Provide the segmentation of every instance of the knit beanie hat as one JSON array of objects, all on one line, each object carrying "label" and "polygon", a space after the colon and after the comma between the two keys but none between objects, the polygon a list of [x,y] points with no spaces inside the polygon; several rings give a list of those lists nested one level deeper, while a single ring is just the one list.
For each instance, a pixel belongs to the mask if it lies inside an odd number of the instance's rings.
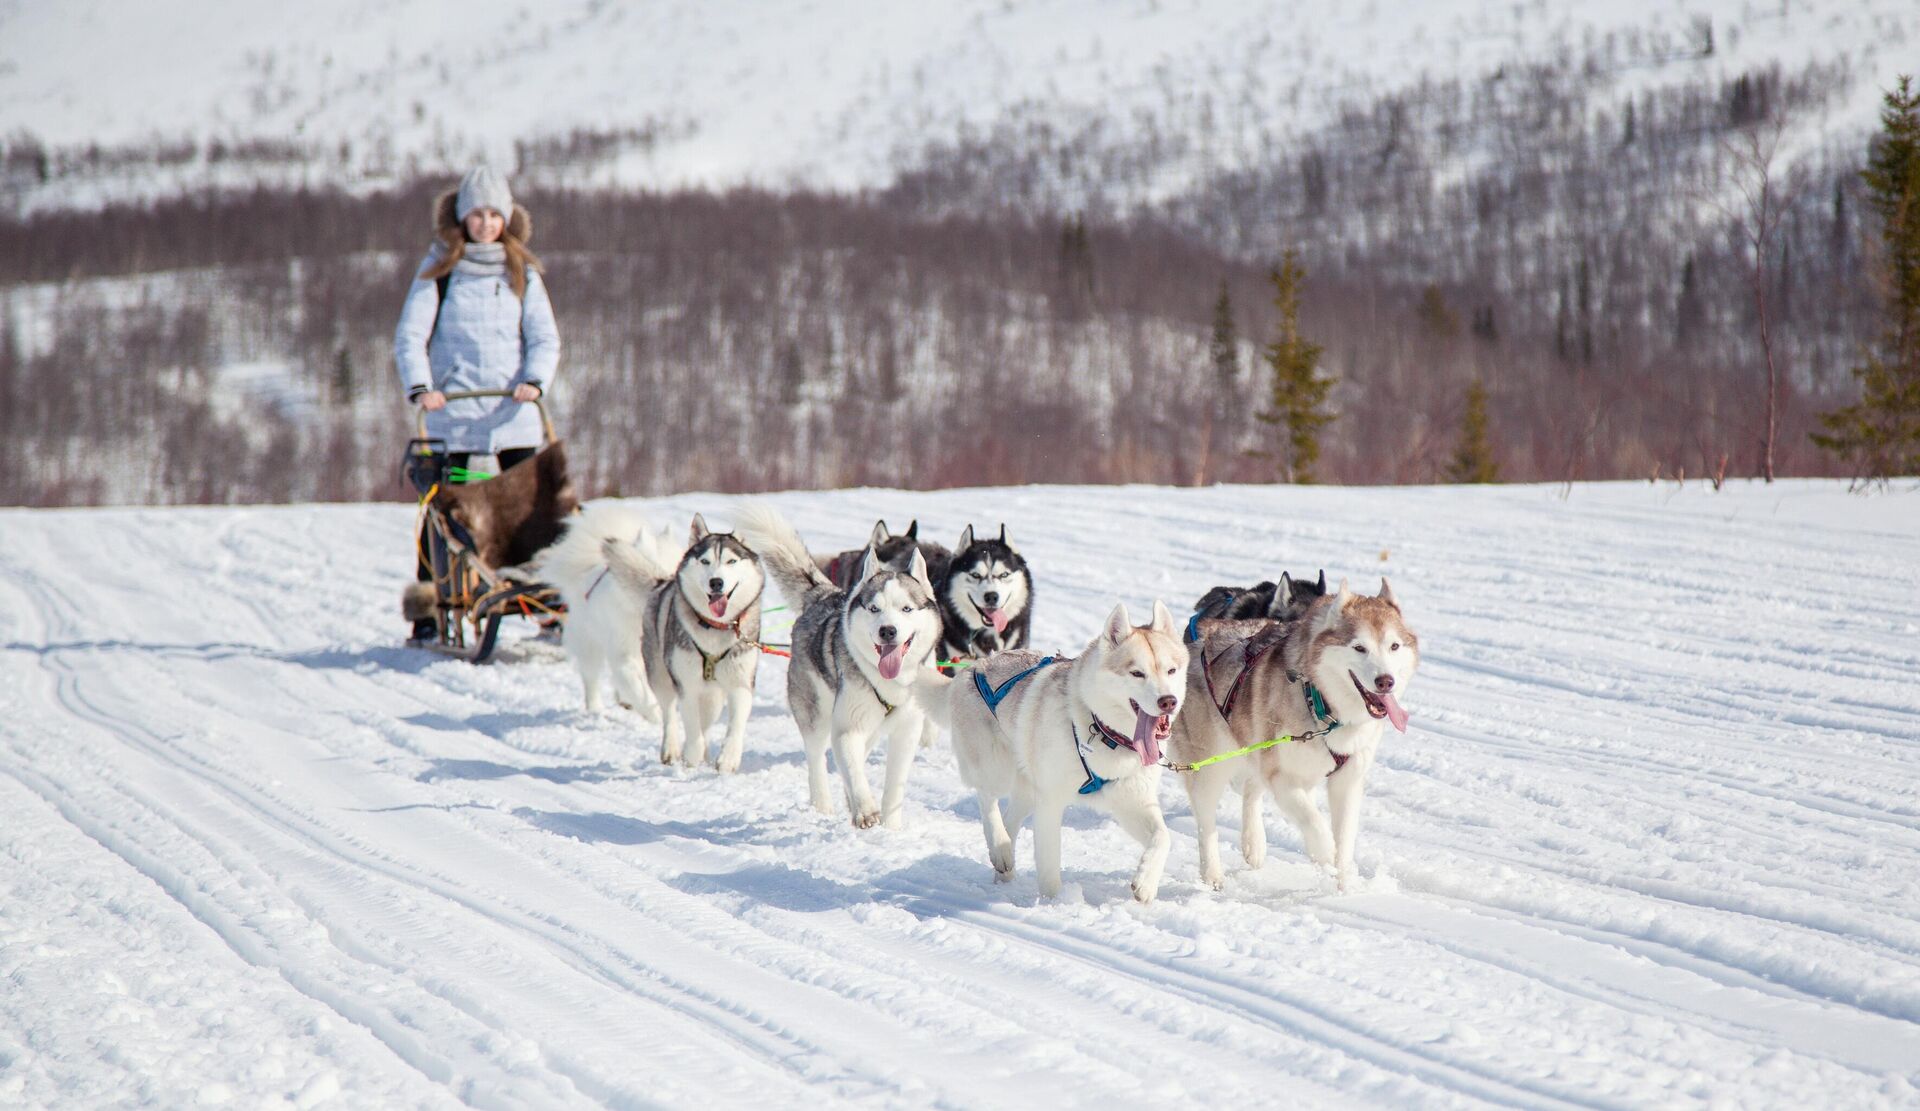
[{"label": "knit beanie hat", "polygon": [[503,218],[512,216],[513,199],[505,178],[488,166],[482,165],[471,170],[462,179],[456,201],[456,217],[463,221],[475,209],[490,208],[500,213]]}]

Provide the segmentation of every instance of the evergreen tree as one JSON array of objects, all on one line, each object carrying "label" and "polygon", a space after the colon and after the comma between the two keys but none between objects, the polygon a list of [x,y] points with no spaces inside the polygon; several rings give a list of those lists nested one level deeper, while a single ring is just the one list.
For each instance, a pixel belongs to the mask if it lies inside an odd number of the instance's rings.
[{"label": "evergreen tree", "polygon": [[1285,429],[1285,440],[1280,455],[1283,481],[1305,484],[1316,481],[1314,469],[1320,456],[1319,432],[1335,418],[1325,405],[1334,380],[1320,375],[1316,367],[1323,349],[1300,335],[1298,321],[1299,288],[1305,273],[1294,250],[1288,249],[1280,266],[1269,272],[1279,317],[1276,339],[1266,347],[1264,359],[1273,372],[1268,409],[1258,414],[1260,421]]},{"label": "evergreen tree", "polygon": [[1476,378],[1469,384],[1459,440],[1453,456],[1446,469],[1447,478],[1453,483],[1493,483],[1499,481],[1498,466],[1494,459],[1490,441],[1487,408],[1487,392],[1482,382]]},{"label": "evergreen tree", "polygon": [[1821,416],[1826,432],[1813,435],[1815,443],[1852,461],[1857,476],[1882,480],[1897,475],[1920,473],[1920,91],[1913,90],[1910,78],[1903,77],[1885,97],[1881,131],[1870,151],[1868,167],[1862,173],[1872,209],[1881,219],[1882,256],[1878,261],[1886,291],[1887,326],[1878,347],[1853,373],[1862,385],[1861,401]]}]

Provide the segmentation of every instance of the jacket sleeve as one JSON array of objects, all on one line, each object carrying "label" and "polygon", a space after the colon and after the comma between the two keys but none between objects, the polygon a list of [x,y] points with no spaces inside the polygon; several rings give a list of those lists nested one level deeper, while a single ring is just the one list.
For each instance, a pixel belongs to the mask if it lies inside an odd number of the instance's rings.
[{"label": "jacket sleeve", "polygon": [[560,356],[560,342],[549,298],[539,273],[529,272],[522,313],[522,367],[518,381],[539,387],[543,394],[550,393]]},{"label": "jacket sleeve", "polygon": [[[439,292],[435,282],[416,277],[409,289],[395,333],[395,362],[402,387],[410,400],[433,387],[428,352],[428,344],[439,309]],[[416,269],[416,275],[432,262],[435,256],[430,252]]]}]

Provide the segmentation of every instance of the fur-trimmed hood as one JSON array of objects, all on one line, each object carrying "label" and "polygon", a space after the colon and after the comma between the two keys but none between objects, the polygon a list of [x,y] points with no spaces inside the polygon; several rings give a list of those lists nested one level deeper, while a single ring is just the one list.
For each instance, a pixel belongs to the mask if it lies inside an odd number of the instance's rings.
[{"label": "fur-trimmed hood", "polygon": [[[450,248],[465,241],[464,233],[456,212],[458,189],[450,189],[437,196],[432,205],[433,233],[445,248]],[[516,202],[506,222],[506,233],[517,239],[524,245],[530,245],[533,229],[532,219],[528,208]]]}]

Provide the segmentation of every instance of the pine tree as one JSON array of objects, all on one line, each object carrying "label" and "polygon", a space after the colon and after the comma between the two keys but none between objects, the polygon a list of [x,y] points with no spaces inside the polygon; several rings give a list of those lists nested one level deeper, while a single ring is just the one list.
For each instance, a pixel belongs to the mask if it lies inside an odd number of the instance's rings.
[{"label": "pine tree", "polygon": [[1477,378],[1469,384],[1459,442],[1446,470],[1447,478],[1453,483],[1493,483],[1499,481],[1498,466],[1494,459],[1490,441],[1487,408],[1487,392],[1483,383]]},{"label": "pine tree", "polygon": [[1861,401],[1821,416],[1826,432],[1812,436],[1817,444],[1850,460],[1858,477],[1883,480],[1896,475],[1920,473],[1920,92],[1913,90],[1910,77],[1901,77],[1896,88],[1885,95],[1881,131],[1870,151],[1868,167],[1862,173],[1872,209],[1881,219],[1882,258],[1878,260],[1886,291],[1887,326],[1879,345],[1853,373],[1862,385]]},{"label": "pine tree", "polygon": [[1270,271],[1279,318],[1276,339],[1266,347],[1264,359],[1273,372],[1268,409],[1257,415],[1262,422],[1285,429],[1285,441],[1280,455],[1283,481],[1306,484],[1316,481],[1314,469],[1320,456],[1319,434],[1335,417],[1325,406],[1334,380],[1318,374],[1317,364],[1323,348],[1300,336],[1298,321],[1299,288],[1305,274],[1294,250],[1288,249],[1280,266]]}]

